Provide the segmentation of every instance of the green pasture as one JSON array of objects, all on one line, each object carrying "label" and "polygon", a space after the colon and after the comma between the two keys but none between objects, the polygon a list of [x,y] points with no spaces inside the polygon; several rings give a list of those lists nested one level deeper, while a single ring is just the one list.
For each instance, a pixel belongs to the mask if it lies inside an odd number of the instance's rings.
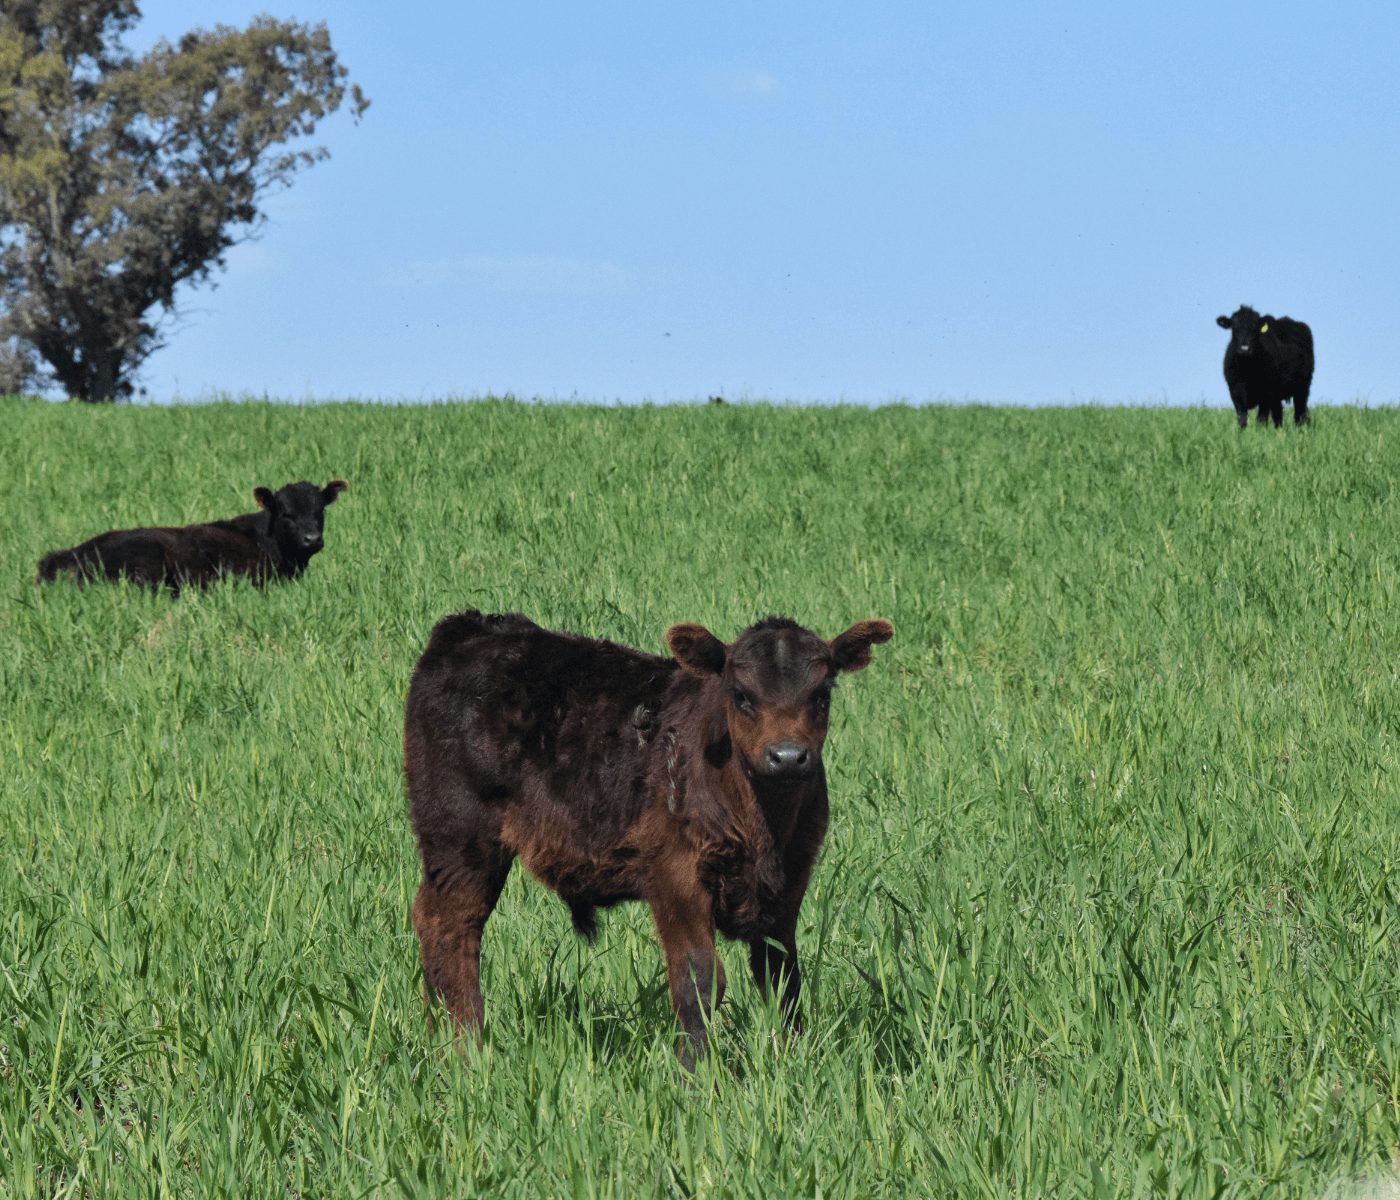
[{"label": "green pasture", "polygon": [[[1236,430],[1230,410],[696,407],[613,409],[486,402],[422,407],[229,405],[98,409],[7,401],[0,410],[0,1197],[508,1197],[1381,1196],[1400,1150],[1400,412],[1322,408],[1310,430]],[[699,620],[727,639],[766,613],[790,614],[828,637],[866,616],[892,619],[897,636],[837,690],[827,751],[833,827],[799,926],[808,1032],[791,1044],[748,980],[742,947],[722,947],[731,986],[698,1077],[681,1073],[660,955],[640,904],[605,913],[596,945],[578,942],[562,904],[517,870],[485,935],[486,1044],[464,1057],[426,1027],[409,909],[418,875],[401,782],[402,695],[437,618],[466,607],[523,611],[542,623],[659,650],[669,623]],[[116,526],[197,521],[252,510],[252,487],[340,477],[350,488],[327,515],[327,547],[301,582],[260,591],[234,583],[174,600],[121,587],[34,584],[39,554]]]}]

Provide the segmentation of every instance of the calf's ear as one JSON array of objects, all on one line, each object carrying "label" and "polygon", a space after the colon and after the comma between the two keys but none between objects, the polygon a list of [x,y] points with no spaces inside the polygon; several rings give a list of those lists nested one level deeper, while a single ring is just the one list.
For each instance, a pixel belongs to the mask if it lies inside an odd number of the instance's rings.
[{"label": "calf's ear", "polygon": [[679,624],[671,627],[666,634],[666,641],[675,659],[683,669],[697,675],[717,675],[723,672],[726,655],[726,647],[722,642],[702,626],[695,624]]},{"label": "calf's ear", "polygon": [[1216,318],[1216,323],[1222,328],[1228,329],[1231,328],[1232,323],[1229,317],[1222,315]]},{"label": "calf's ear", "polygon": [[275,494],[265,487],[259,486],[253,489],[253,497],[258,505],[270,513],[274,513],[278,510]]},{"label": "calf's ear", "polygon": [[346,481],[336,479],[329,482],[321,491],[321,496],[323,507],[334,502],[340,493],[347,489]]},{"label": "calf's ear", "polygon": [[890,622],[880,619],[859,622],[829,642],[836,671],[856,671],[864,669],[871,661],[871,645],[888,642],[895,632]]}]

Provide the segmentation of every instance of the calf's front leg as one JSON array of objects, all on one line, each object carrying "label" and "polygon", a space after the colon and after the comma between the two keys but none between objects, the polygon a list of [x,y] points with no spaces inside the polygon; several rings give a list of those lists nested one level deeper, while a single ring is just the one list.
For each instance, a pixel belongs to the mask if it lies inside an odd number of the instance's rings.
[{"label": "calf's front leg", "polygon": [[798,1004],[801,987],[801,978],[795,941],[795,919],[784,927],[775,929],[770,937],[753,939],[750,943],[750,966],[756,984],[765,998],[781,987],[780,1009],[789,1029],[796,1033],[801,1033],[802,1022]]},{"label": "calf's front leg", "polygon": [[723,968],[716,956],[711,899],[699,888],[682,890],[666,888],[652,894],[650,900],[654,919],[665,957],[672,1004],[687,1040],[679,1052],[680,1061],[687,1070],[693,1070],[697,1060],[706,1054],[708,1047],[708,1026],[713,1008],[722,1001],[726,985]]},{"label": "calf's front leg", "polygon": [[828,809],[824,787],[803,810],[783,858],[785,886],[776,906],[769,936],[750,939],[750,965],[754,980],[764,998],[781,986],[780,1009],[788,1027],[794,1033],[801,1033],[802,1022],[798,1005],[801,983],[795,936],[798,916],[828,825]]}]

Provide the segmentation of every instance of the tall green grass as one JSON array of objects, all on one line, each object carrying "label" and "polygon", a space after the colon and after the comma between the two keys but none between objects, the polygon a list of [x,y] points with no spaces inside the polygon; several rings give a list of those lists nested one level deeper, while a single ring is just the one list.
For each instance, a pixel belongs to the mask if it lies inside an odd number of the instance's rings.
[{"label": "tall green grass", "polygon": [[[415,408],[231,406],[100,410],[8,403],[0,466],[0,1196],[95,1196],[1312,1196],[1387,1172],[1400,1140],[1400,1028],[1396,979],[1400,876],[1399,413],[1322,409],[1312,429],[1236,433],[1229,411],[530,407],[490,403]],[[541,622],[659,650],[668,623],[700,620],[725,637],[767,612],[789,613],[828,636],[867,616],[893,619],[897,637],[838,691],[828,749],[833,825],[799,928],[809,1033],[790,1045],[748,981],[741,948],[724,948],[730,980],[710,1059],[694,1082],[679,1072],[663,970],[642,905],[611,911],[594,947],[573,938],[565,908],[517,871],[485,936],[486,1045],[464,1059],[426,1028],[409,909],[418,874],[400,783],[402,693],[433,621],[463,607],[524,611]],[[258,591],[237,583],[173,600],[121,587],[35,586],[38,555],[114,526],[201,520],[251,509],[251,487],[303,478],[351,483],[327,518],[327,548],[298,584]]]}]

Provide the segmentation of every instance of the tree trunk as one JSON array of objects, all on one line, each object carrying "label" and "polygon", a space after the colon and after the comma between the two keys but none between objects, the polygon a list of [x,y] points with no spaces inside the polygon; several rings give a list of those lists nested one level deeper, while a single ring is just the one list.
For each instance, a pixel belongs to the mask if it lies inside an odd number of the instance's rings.
[{"label": "tree trunk", "polygon": [[131,391],[123,376],[125,354],[104,342],[100,329],[88,328],[76,336],[56,327],[44,330],[29,339],[43,362],[47,364],[54,378],[68,397],[87,403],[114,402]]},{"label": "tree trunk", "polygon": [[114,402],[117,398],[118,367],[117,356],[111,352],[103,350],[96,353],[87,359],[87,387],[77,398],[86,403],[105,403]]}]

